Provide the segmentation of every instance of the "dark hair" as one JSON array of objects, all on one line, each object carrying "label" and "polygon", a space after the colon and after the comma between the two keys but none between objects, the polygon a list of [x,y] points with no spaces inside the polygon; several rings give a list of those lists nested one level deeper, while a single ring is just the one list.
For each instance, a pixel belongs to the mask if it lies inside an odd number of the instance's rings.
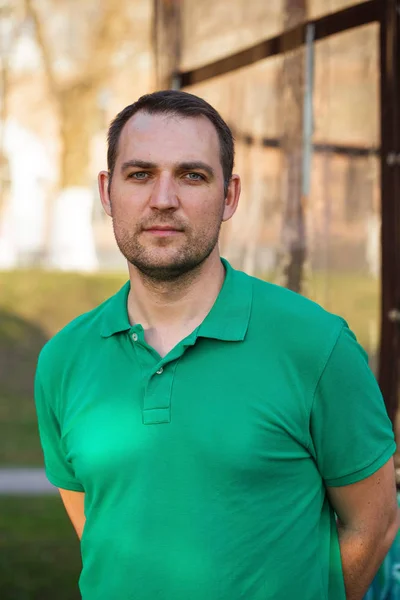
[{"label": "dark hair", "polygon": [[213,124],[218,134],[220,146],[220,157],[224,179],[224,189],[225,195],[232,175],[234,156],[234,140],[231,130],[216,110],[204,100],[192,94],[186,92],[173,90],[165,90],[143,95],[134,103],[124,108],[113,120],[108,130],[108,146],[107,159],[111,183],[118,152],[118,145],[122,129],[130,118],[139,111],[143,111],[149,114],[169,114],[190,117],[204,116]]}]

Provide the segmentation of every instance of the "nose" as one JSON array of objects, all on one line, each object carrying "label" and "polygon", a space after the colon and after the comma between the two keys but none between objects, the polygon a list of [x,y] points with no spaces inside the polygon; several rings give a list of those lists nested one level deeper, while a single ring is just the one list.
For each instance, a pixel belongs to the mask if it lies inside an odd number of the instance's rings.
[{"label": "nose", "polygon": [[173,178],[170,174],[164,173],[159,176],[152,189],[150,200],[150,207],[157,210],[165,210],[176,209],[179,207],[179,203],[177,194],[176,185]]}]

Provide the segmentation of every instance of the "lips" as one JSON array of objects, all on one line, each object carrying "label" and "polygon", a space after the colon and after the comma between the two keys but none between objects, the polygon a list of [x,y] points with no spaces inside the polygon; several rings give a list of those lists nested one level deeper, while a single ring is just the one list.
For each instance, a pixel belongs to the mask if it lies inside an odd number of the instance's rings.
[{"label": "lips", "polygon": [[182,229],[172,225],[161,224],[159,225],[154,225],[143,228],[144,231],[172,231],[179,232],[183,231]]},{"label": "lips", "polygon": [[143,228],[143,232],[149,235],[158,238],[175,237],[177,233],[181,233],[183,230],[171,225],[167,225],[163,224],[164,225],[152,225],[154,226]]},{"label": "lips", "polygon": [[156,226],[152,226],[145,229],[147,231],[152,231],[156,230],[161,231],[179,231],[178,229],[172,226],[166,226],[154,225]]}]

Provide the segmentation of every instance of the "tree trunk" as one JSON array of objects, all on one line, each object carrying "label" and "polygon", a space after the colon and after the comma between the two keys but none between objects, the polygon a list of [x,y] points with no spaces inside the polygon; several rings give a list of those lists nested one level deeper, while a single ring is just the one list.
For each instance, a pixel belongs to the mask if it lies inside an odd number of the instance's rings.
[{"label": "tree trunk", "polygon": [[1,61],[0,72],[0,101],[1,105],[0,114],[0,222],[5,205],[7,192],[9,187],[9,164],[5,149],[5,134],[8,109],[7,111],[8,91],[8,66],[4,57]]},{"label": "tree trunk", "polygon": [[[281,103],[283,131],[282,140],[282,148],[285,174],[283,223],[282,228],[282,253],[280,269],[281,283],[292,290],[298,292],[302,291],[304,265],[306,257],[305,214],[305,208],[302,196],[303,109],[304,99],[304,72],[305,68],[304,49],[288,52],[284,57],[282,73],[281,92],[282,103]],[[285,29],[289,29],[306,19],[306,0],[285,0]]]},{"label": "tree trunk", "polygon": [[18,256],[15,237],[12,233],[13,229],[7,221],[7,216],[10,212],[11,188],[11,171],[9,149],[6,142],[6,132],[8,127],[10,83],[10,60],[13,52],[14,44],[17,40],[21,29],[21,22],[18,7],[14,6],[12,2],[3,2],[0,8],[0,21],[4,22],[4,26],[1,30],[0,49],[0,268],[9,268],[15,266]]},{"label": "tree trunk", "polygon": [[49,236],[49,264],[54,267],[66,270],[90,271],[97,268],[97,262],[92,217],[94,196],[89,173],[91,142],[96,131],[100,116],[96,101],[97,88],[92,82],[78,81],[73,85],[59,91],[58,95],[60,111],[61,157],[60,174],[60,192],[54,203]]},{"label": "tree trunk", "polygon": [[106,0],[102,5],[102,16],[91,38],[88,51],[82,58],[82,63],[76,65],[76,77],[67,84],[60,82],[51,52],[51,46],[47,43],[45,12],[41,12],[34,0],[24,0],[26,11],[35,25],[36,39],[41,52],[44,70],[46,74],[50,91],[57,105],[60,121],[61,160],[60,169],[59,193],[52,208],[50,217],[48,262],[50,266],[63,269],[80,270],[94,270],[97,266],[92,219],[93,191],[89,171],[92,136],[99,130],[100,111],[97,102],[97,94],[109,77],[110,69],[114,68],[113,59],[121,44],[121,40],[126,39],[129,26],[126,13],[127,3],[118,3],[113,0]]},{"label": "tree trunk", "polygon": [[100,113],[96,103],[96,89],[90,82],[80,81],[62,91],[59,95],[60,102],[61,124],[60,128],[62,148],[61,155],[61,169],[60,184],[62,188],[73,186],[87,186],[89,182],[90,147],[93,136],[98,129]]}]

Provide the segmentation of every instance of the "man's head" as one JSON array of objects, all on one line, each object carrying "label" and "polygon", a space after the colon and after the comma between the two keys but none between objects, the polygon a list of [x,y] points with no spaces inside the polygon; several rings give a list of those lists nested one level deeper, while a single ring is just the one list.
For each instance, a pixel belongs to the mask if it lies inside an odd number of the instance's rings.
[{"label": "man's head", "polygon": [[199,266],[216,249],[221,222],[231,217],[236,209],[240,191],[240,179],[232,174],[234,151],[233,137],[229,128],[214,108],[198,97],[179,91],[163,91],[144,96],[118,114],[110,126],[108,138],[108,172],[101,172],[99,176],[100,191],[103,205],[107,213],[112,216],[116,240],[121,251],[129,262],[150,278],[169,281]]}]

